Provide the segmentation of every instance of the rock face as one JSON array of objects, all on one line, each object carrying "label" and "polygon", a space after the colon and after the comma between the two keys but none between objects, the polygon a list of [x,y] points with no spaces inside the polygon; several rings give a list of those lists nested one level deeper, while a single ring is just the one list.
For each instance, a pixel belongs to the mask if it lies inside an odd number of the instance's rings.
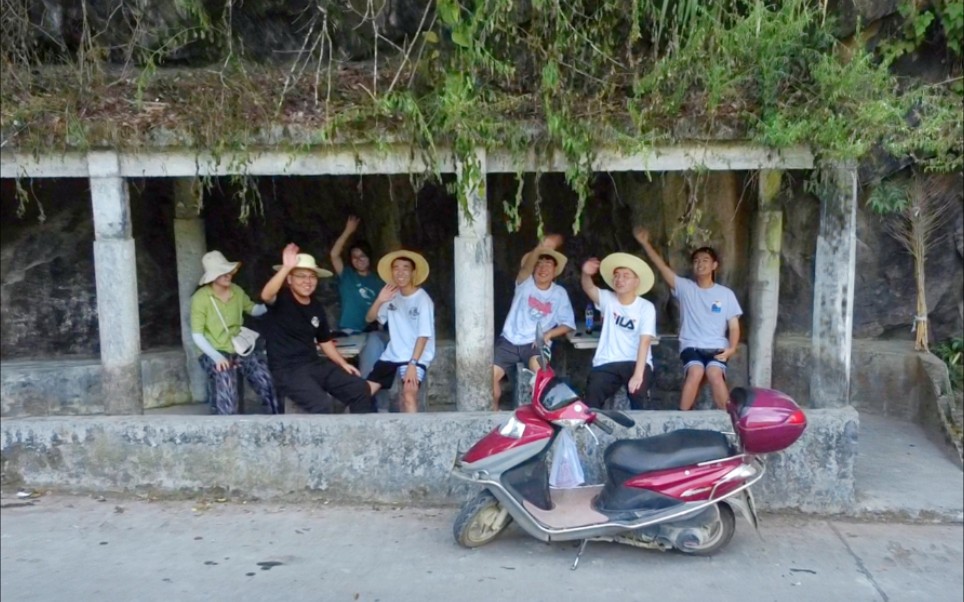
[{"label": "rock face", "polygon": [[[416,192],[406,176],[374,177],[261,178],[252,181],[260,194],[260,206],[244,224],[239,221],[238,183],[219,179],[207,194],[203,210],[208,248],[221,250],[230,259],[244,262],[237,281],[254,299],[279,262],[282,246],[291,240],[329,266],[328,252],[351,212],[364,218],[358,237],[368,238],[377,255],[402,246],[424,252],[433,270],[425,288],[435,301],[438,338],[454,338],[453,237],[457,235],[457,202],[439,185],[426,185]],[[98,340],[92,245],[93,232],[86,180],[36,181],[31,188],[47,214],[45,223],[37,222],[37,204],[31,203],[23,219],[15,216],[17,204],[11,180],[2,181],[1,347],[4,360],[97,354]],[[681,274],[687,273],[689,245],[677,240],[668,244],[678,217],[688,202],[691,183],[679,175],[614,174],[599,177],[581,223],[581,233],[571,234],[576,198],[560,174],[545,174],[538,186],[545,232],[561,232],[567,237],[563,251],[571,259],[558,281],[567,288],[580,326],[587,301],[578,281],[582,262],[617,250],[640,251],[630,232],[634,223],[648,226],[664,255]],[[142,349],[179,345],[178,299],[173,236],[173,183],[168,179],[130,181],[131,203],[138,262]],[[910,340],[916,297],[911,256],[882,230],[883,220],[859,205],[854,337]],[[813,259],[819,214],[819,201],[802,190],[805,173],[794,173],[782,197],[785,212],[778,335],[809,335],[811,326]],[[754,185],[747,172],[709,174],[700,203],[709,237],[692,245],[713,244],[721,253],[720,281],[734,289],[745,310],[749,226],[756,201]],[[521,231],[507,231],[502,206],[513,201],[517,184],[511,176],[491,175],[488,186],[493,238],[496,331],[500,331],[510,304],[520,257],[537,242],[536,185],[533,177],[525,183]],[[959,183],[952,191],[959,196],[941,230],[945,235],[928,253],[927,294],[934,343],[962,333],[961,293],[964,282],[964,222]],[[678,332],[678,312],[666,284],[658,276],[655,288],[645,296],[657,305],[659,334]],[[321,281],[318,295],[335,321],[340,311],[335,281]]]}]

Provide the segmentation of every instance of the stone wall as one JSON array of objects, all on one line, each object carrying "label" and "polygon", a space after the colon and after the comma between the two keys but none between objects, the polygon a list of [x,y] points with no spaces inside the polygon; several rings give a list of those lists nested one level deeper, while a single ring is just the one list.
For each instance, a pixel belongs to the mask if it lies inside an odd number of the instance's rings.
[{"label": "stone wall", "polygon": [[[317,499],[398,504],[460,502],[474,493],[473,487],[448,475],[458,450],[463,451],[505,417],[492,414],[451,412],[413,415],[336,416],[150,417],[94,417],[3,420],[0,443],[6,481],[37,489],[52,488],[95,492],[116,491],[179,495],[216,491],[220,495],[277,499]],[[768,472],[755,491],[761,507],[768,510],[793,509],[817,513],[841,513],[854,508],[854,466],[857,450],[858,418],[853,408],[808,411],[809,426],[802,438],[789,449],[766,458]],[[652,435],[684,427],[728,429],[726,416],[720,412],[637,412],[635,429],[616,429],[620,437]],[[600,475],[601,452],[586,456],[587,472]],[[600,443],[604,447],[612,438],[600,433]]]}]

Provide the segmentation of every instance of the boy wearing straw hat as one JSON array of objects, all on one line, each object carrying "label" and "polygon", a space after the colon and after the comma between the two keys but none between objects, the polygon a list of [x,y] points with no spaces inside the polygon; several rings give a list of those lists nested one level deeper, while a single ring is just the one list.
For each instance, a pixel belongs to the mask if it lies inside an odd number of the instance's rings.
[{"label": "boy wearing straw hat", "polygon": [[207,374],[212,412],[221,415],[238,414],[239,408],[238,375],[243,375],[256,392],[271,415],[279,413],[278,402],[270,372],[261,354],[250,351],[239,353],[231,339],[239,334],[243,325],[243,312],[256,317],[262,315],[267,311],[263,304],[254,304],[245,291],[232,282],[241,264],[227,260],[221,252],[214,250],[202,256],[203,275],[191,300],[190,314],[192,339],[200,351],[199,362]]},{"label": "boy wearing straw hat", "polygon": [[702,247],[691,254],[694,280],[678,276],[660,256],[650,242],[648,229],[636,226],[634,234],[679,301],[681,321],[679,337],[680,354],[685,378],[680,399],[680,410],[691,410],[705,378],[710,383],[714,401],[719,409],[725,409],[729,396],[725,375],[728,359],[736,353],[740,335],[739,318],[743,312],[732,290],[715,282],[715,273],[719,266],[717,254],[711,247]]},{"label": "boy wearing straw hat", "polygon": [[[319,279],[333,276],[331,272],[317,267],[314,257],[299,252],[298,246],[292,243],[284,247],[281,265],[274,266],[276,273],[263,288],[261,295],[267,305],[270,319],[267,340],[268,362],[278,390],[311,413],[331,413],[334,407],[329,394],[350,408],[351,414],[371,412],[371,393],[367,382],[359,376],[358,370],[340,355],[332,339],[324,308],[313,296]],[[319,357],[319,349],[328,360]]]},{"label": "boy wearing straw hat", "polygon": [[423,255],[407,250],[399,250],[383,256],[379,261],[377,268],[379,276],[388,283],[384,286],[367,313],[366,321],[388,324],[390,338],[387,347],[367,377],[373,394],[382,389],[389,389],[398,374],[403,383],[401,412],[416,412],[418,391],[435,354],[434,304],[428,294],[419,286],[428,278],[429,266]]},{"label": "boy wearing straw hat", "polygon": [[[550,344],[552,339],[575,330],[575,318],[568,294],[564,288],[554,283],[554,279],[564,270],[568,258],[556,250],[562,241],[562,236],[554,234],[546,236],[538,245],[524,256],[516,280],[516,286],[511,306],[502,331],[495,344],[493,367],[493,410],[498,411],[502,391],[500,382],[510,368],[520,362],[526,365],[535,373],[538,369],[539,346]],[[543,341],[534,341],[538,324],[542,325]]]},{"label": "boy wearing straw hat", "polygon": [[[653,304],[640,296],[652,289],[654,281],[653,271],[642,259],[627,253],[612,253],[601,261],[594,257],[583,263],[581,278],[582,288],[604,317],[600,338],[592,363],[592,369],[588,378],[585,402],[592,407],[602,407],[606,399],[618,391],[619,387],[625,384],[632,409],[643,410],[647,392],[653,380],[651,342],[655,334],[656,313]],[[600,273],[604,281],[613,291],[602,290],[593,283],[593,275]]]}]

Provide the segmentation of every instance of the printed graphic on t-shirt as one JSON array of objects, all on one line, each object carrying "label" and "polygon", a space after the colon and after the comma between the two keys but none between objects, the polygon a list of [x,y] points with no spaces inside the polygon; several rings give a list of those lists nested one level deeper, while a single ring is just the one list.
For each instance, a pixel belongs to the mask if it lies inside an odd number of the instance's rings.
[{"label": "printed graphic on t-shirt", "polygon": [[376,297],[376,293],[370,288],[363,286],[359,283],[357,290],[358,294],[364,301],[369,302],[373,301]]},{"label": "printed graphic on t-shirt", "polygon": [[552,304],[548,301],[542,301],[535,297],[530,295],[528,299],[528,305],[530,317],[536,321],[541,321],[542,318],[552,313]]},{"label": "printed graphic on t-shirt", "polygon": [[314,328],[318,328],[320,324],[320,320],[318,316],[313,316],[311,319],[311,324]]},{"label": "printed graphic on t-shirt", "polygon": [[413,307],[409,309],[408,315],[410,319],[417,320],[418,318],[420,313],[418,307]]},{"label": "printed graphic on t-shirt", "polygon": [[710,310],[714,313],[721,313],[722,311],[722,300],[715,300],[712,304],[712,310]]},{"label": "printed graphic on t-shirt", "polygon": [[628,331],[636,331],[636,320],[613,311],[612,316],[613,324]]}]

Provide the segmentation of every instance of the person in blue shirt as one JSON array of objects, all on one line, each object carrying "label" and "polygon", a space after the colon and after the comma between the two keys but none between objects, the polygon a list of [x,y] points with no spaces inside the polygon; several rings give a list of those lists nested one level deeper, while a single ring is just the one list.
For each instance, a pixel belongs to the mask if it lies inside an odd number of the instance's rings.
[{"label": "person in blue shirt", "polygon": [[[387,346],[388,337],[386,332],[378,329],[377,325],[370,325],[365,318],[368,311],[385,284],[382,280],[372,269],[372,248],[366,241],[358,239],[348,244],[349,239],[356,233],[361,222],[361,218],[349,214],[343,231],[330,249],[330,258],[337,278],[341,307],[338,330],[348,334],[357,334],[369,330],[358,357],[358,367],[362,377],[367,377]],[[342,260],[342,254],[347,244],[349,265]],[[379,401],[384,402],[380,396]]]}]

